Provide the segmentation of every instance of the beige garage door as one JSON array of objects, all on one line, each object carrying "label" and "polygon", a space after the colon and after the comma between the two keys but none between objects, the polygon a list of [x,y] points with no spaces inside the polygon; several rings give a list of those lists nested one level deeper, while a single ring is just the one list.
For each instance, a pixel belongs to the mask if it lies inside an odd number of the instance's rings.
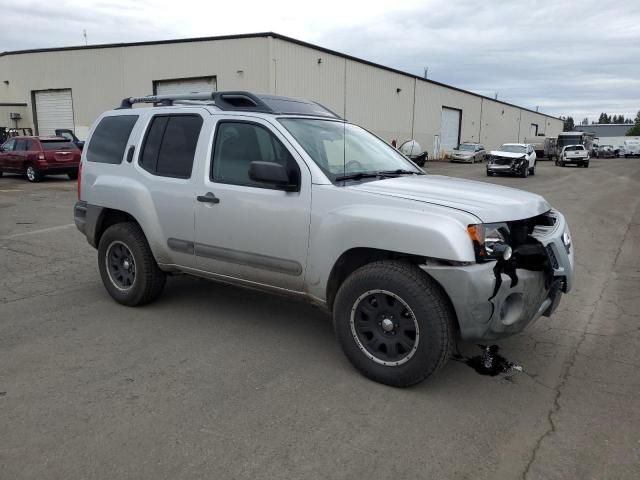
[{"label": "beige garage door", "polygon": [[163,80],[156,81],[154,82],[157,95],[178,94],[199,93],[216,91],[216,77],[212,76],[210,77],[205,77],[185,79]]},{"label": "beige garage door", "polygon": [[55,135],[55,130],[60,128],[75,130],[71,88],[63,90],[53,90],[39,91],[35,92],[35,102],[37,129],[39,135]]}]

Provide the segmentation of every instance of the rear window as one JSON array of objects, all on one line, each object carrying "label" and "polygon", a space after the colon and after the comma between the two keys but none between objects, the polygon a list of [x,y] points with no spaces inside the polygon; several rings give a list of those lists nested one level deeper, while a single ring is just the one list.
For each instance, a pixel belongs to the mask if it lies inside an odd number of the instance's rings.
[{"label": "rear window", "polygon": [[94,131],[87,149],[87,160],[93,162],[115,164],[121,164],[127,143],[132,130],[138,118],[138,115],[119,115],[115,116],[104,117],[97,126]]},{"label": "rear window", "polygon": [[570,146],[566,147],[566,149],[567,151],[571,151],[584,150],[584,147],[580,145],[575,145],[577,146]]},{"label": "rear window", "polygon": [[77,148],[72,142],[59,140],[41,140],[42,149],[46,151],[57,150],[72,150]]}]

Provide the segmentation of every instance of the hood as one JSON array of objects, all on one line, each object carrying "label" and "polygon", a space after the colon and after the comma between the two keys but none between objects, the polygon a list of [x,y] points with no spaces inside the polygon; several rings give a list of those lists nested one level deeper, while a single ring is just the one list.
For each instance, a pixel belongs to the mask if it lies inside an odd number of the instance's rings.
[{"label": "hood", "polygon": [[454,149],[452,152],[453,155],[462,156],[473,156],[474,154],[475,153],[470,151],[456,150]]},{"label": "hood", "polygon": [[422,175],[418,176],[408,176],[374,181],[346,187],[373,194],[382,195],[439,205],[464,211],[477,217],[481,222],[488,223],[517,220],[528,218],[544,213],[551,208],[544,198],[538,195],[521,190],[480,182],[437,175]]},{"label": "hood", "polygon": [[524,153],[517,153],[501,151],[491,151],[490,154],[494,156],[498,156],[508,158],[512,158],[517,159],[525,157],[527,155]]}]

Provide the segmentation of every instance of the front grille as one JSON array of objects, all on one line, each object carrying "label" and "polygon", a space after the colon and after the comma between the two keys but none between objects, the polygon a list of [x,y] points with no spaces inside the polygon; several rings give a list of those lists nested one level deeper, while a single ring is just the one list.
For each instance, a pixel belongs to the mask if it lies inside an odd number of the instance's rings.
[{"label": "front grille", "polygon": [[494,163],[497,165],[511,165],[512,161],[512,159],[508,158],[494,158]]},{"label": "front grille", "polygon": [[546,248],[549,260],[553,269],[558,269],[559,265],[558,261],[552,248],[551,245],[547,245]]}]

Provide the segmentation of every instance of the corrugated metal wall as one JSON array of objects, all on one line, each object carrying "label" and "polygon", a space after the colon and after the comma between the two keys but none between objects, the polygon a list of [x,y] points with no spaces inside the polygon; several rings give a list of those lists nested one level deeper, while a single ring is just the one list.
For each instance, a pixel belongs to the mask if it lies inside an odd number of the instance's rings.
[{"label": "corrugated metal wall", "polygon": [[30,103],[24,125],[32,125],[31,91],[70,88],[72,92],[76,133],[83,139],[96,117],[106,110],[116,107],[124,97],[151,94],[154,80],[209,76],[216,76],[218,89],[240,89],[263,91],[268,90],[269,78],[269,59],[268,44],[265,38],[241,39],[133,46],[113,48],[72,50],[0,56],[0,69],[2,80],[8,80],[10,85],[0,85],[0,101],[18,101]]},{"label": "corrugated metal wall", "polygon": [[278,39],[273,39],[272,56],[275,67],[275,88],[271,93],[301,97],[320,102],[348,119],[365,127],[389,142],[395,138],[399,143],[412,138],[416,140],[433,156],[436,139],[441,133],[442,107],[456,108],[462,111],[460,140],[484,143],[488,149],[494,149],[503,143],[523,141],[528,134],[531,122],[539,125],[539,132],[555,137],[562,129],[562,122],[556,119],[508,105],[489,99],[404,75],[305,46]]},{"label": "corrugated metal wall", "polygon": [[0,56],[0,76],[10,84],[0,84],[0,102],[29,102],[21,125],[32,126],[32,91],[71,88],[76,132],[82,139],[92,123],[99,114],[118,105],[123,97],[152,93],[153,81],[195,77],[216,76],[218,90],[245,90],[305,98],[317,101],[348,119],[369,129],[387,141],[395,139],[400,143],[414,137],[433,157],[435,138],[440,135],[442,107],[461,109],[461,141],[481,141],[490,149],[504,142],[522,140],[528,135],[531,122],[539,125],[539,132],[554,136],[563,129],[561,121],[450,88],[353,60],[318,49],[271,37],[255,37],[105,48],[68,50]]}]

